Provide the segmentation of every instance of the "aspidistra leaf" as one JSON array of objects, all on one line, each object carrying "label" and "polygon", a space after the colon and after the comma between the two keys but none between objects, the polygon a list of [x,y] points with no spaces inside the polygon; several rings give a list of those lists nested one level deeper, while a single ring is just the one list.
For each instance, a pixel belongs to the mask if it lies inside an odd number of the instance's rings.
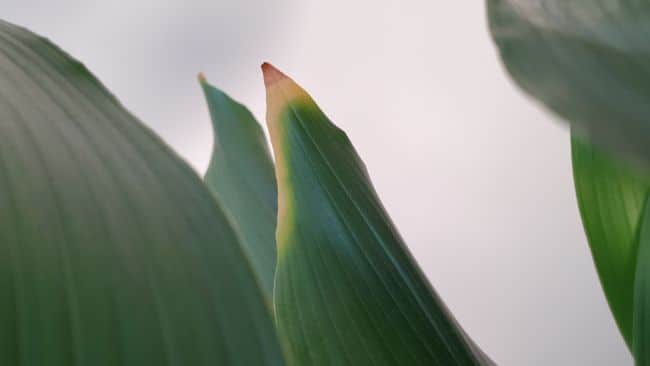
[{"label": "aspidistra leaf", "polygon": [[633,331],[633,352],[636,363],[636,366],[645,366],[650,365],[650,206],[646,201],[643,211],[639,237],[639,243],[634,292]]},{"label": "aspidistra leaf", "polygon": [[577,197],[584,227],[596,267],[607,299],[617,324],[628,346],[632,345],[634,281],[637,261],[638,233],[644,206],[650,184],[650,177],[636,166],[632,166],[581,138],[572,136],[572,151],[574,178]]},{"label": "aspidistra leaf", "polygon": [[208,83],[202,76],[201,84],[205,94],[212,120],[214,135],[214,146],[211,160],[205,178],[207,185],[216,196],[222,207],[232,218],[235,227],[243,240],[244,247],[263,288],[268,304],[272,303],[273,283],[276,260],[275,232],[277,215],[277,190],[273,165],[267,141],[262,128],[248,109]]},{"label": "aspidistra leaf", "polygon": [[290,363],[297,365],[482,365],[491,363],[464,333],[421,272],[383,208],[368,177],[365,167],[345,134],[329,121],[305,91],[269,64],[263,66],[267,88],[267,118],[276,160],[276,171],[279,194],[279,206],[277,235],[278,253],[275,294],[276,319],[281,339],[286,346]]},{"label": "aspidistra leaf", "polygon": [[130,366],[155,365],[283,365],[280,348],[257,281],[231,227],[201,179],[155,135],[125,110],[86,68],[46,40],[13,25],[0,21],[0,365],[57,365]]},{"label": "aspidistra leaf", "polygon": [[499,49],[502,60],[513,79],[522,89],[572,124],[573,131],[589,138],[593,141],[650,166],[650,56],[650,45],[647,35],[650,30],[650,2],[633,0],[486,0],[491,33]]}]

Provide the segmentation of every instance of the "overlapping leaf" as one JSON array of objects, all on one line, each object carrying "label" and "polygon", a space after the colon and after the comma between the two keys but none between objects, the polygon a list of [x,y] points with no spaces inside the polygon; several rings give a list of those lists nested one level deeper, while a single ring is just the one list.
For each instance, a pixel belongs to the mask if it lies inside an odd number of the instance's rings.
[{"label": "overlapping leaf", "polygon": [[580,138],[573,136],[572,141],[572,149],[574,178],[578,202],[584,226],[597,270],[606,296],[619,328],[629,346],[632,344],[634,281],[637,261],[638,233],[644,205],[650,184],[650,177],[637,167],[631,166]]},{"label": "overlapping leaf", "polygon": [[247,108],[237,102],[221,91],[208,84],[203,77],[201,81],[212,119],[214,134],[214,148],[211,161],[204,180],[216,196],[222,207],[232,218],[235,226],[243,240],[244,247],[259,278],[269,305],[272,301],[274,272],[276,261],[275,233],[277,214],[277,190],[273,164],[266,139],[261,127]]},{"label": "overlapping leaf", "polygon": [[84,67],[44,39],[7,23],[0,22],[0,365],[91,365],[95,366],[190,365],[282,365],[282,357],[260,288],[231,227],[200,178],[154,135],[122,107]]},{"label": "overlapping leaf", "polygon": [[490,28],[507,70],[521,88],[572,124],[574,132],[589,137],[594,141],[650,166],[650,57],[650,43],[647,36],[650,31],[650,2],[633,0],[487,0]]},{"label": "overlapping leaf", "polygon": [[277,236],[278,254],[275,295],[276,319],[281,338],[286,344],[291,362],[296,365],[482,365],[491,363],[469,340],[422,274],[383,208],[370,182],[363,164],[345,134],[332,124],[302,89],[267,63],[264,68],[267,87],[268,123],[276,159],[276,170],[279,193],[279,210]]}]

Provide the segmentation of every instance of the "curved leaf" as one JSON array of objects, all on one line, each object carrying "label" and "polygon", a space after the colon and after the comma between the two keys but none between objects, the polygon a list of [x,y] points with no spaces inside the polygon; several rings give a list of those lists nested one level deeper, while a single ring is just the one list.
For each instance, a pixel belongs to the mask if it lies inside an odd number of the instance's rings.
[{"label": "curved leaf", "polygon": [[638,232],[644,205],[650,185],[650,177],[638,169],[616,159],[580,138],[572,136],[572,151],[574,178],[577,197],[584,227],[599,276],[607,299],[618,326],[628,346],[632,346],[632,324],[634,281],[637,260]]},{"label": "curved leaf", "polygon": [[549,0],[541,1],[519,0],[487,0],[489,22],[492,35],[499,49],[502,60],[510,74],[520,87],[572,124],[573,130],[602,145],[650,165],[650,46],[646,36],[650,30],[650,2],[631,0]]},{"label": "curved leaf", "polygon": [[84,67],[49,42],[23,29],[0,21],[0,365],[129,365],[282,365],[281,354],[259,287],[232,229],[200,178],[183,161],[120,105]]},{"label": "curved leaf", "polygon": [[235,227],[241,235],[245,249],[260,280],[268,303],[272,303],[273,286],[276,258],[275,232],[277,215],[277,190],[273,165],[268,145],[261,127],[247,108],[235,101],[223,92],[207,83],[204,77],[200,77],[212,119],[214,134],[214,147],[210,164],[205,177],[206,184],[216,196],[224,210],[233,218]]},{"label": "curved leaf", "polygon": [[330,122],[304,90],[271,66],[266,63],[263,67],[267,86],[268,123],[276,159],[276,171],[279,193],[279,210],[277,235],[278,249],[275,296],[276,318],[281,339],[285,344],[293,365],[469,365],[490,364],[489,360],[472,344],[424,277],[383,208],[370,182],[364,166],[345,134]]},{"label": "curved leaf", "polygon": [[634,332],[633,351],[637,366],[645,366],[650,365],[650,206],[646,201],[640,231],[638,255],[634,293],[634,324],[633,328]]}]

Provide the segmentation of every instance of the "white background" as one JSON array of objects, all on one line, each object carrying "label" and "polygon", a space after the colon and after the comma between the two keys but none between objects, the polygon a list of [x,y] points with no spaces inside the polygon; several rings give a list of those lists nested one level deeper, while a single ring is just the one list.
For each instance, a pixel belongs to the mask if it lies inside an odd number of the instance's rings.
[{"label": "white background", "polygon": [[210,81],[247,105],[264,121],[264,94],[259,64],[269,60],[307,88],[325,111],[348,134],[366,162],[378,192],[426,274],[467,331],[499,365],[630,365],[632,361],[611,317],[599,285],[581,226],[574,196],[567,128],[517,90],[502,69],[487,31],[484,5],[481,1],[347,0],[193,0],[67,1],[2,0],[2,17],[45,35],[81,60],[137,115],[201,172],[206,168],[211,148],[211,132],[208,115],[195,75],[203,70]]}]

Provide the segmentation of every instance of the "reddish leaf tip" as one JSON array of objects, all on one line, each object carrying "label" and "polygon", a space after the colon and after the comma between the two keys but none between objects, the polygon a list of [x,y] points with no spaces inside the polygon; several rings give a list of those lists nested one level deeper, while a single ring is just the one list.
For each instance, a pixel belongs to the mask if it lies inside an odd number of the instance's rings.
[{"label": "reddish leaf tip", "polygon": [[263,72],[265,85],[268,87],[272,85],[278,81],[287,78],[287,76],[272,65],[268,62],[264,62],[261,67]]}]

